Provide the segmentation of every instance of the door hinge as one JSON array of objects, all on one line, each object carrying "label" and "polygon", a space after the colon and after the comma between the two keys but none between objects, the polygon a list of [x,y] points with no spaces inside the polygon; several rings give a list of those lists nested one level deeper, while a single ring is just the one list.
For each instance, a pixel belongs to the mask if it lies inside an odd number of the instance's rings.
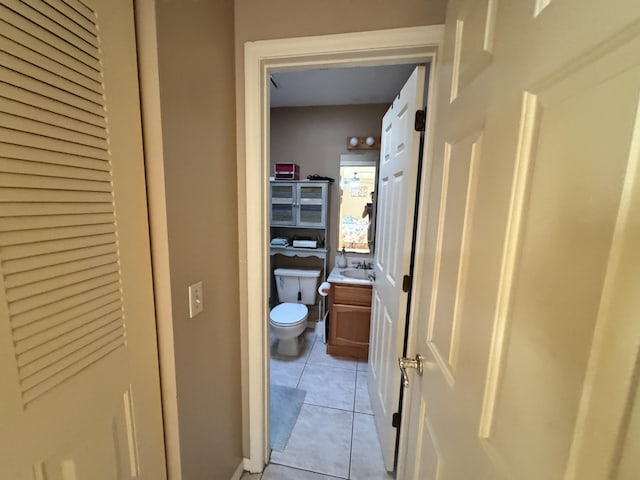
[{"label": "door hinge", "polygon": [[421,110],[417,110],[415,114],[415,120],[414,125],[415,131],[420,132],[424,132],[426,128],[426,108]]},{"label": "door hinge", "polygon": [[400,414],[399,412],[396,412],[392,414],[392,427],[397,428],[399,428],[401,419]]},{"label": "door hinge", "polygon": [[405,293],[410,291],[412,286],[412,276],[408,275],[404,275],[403,277],[402,288],[403,292],[405,292]]}]

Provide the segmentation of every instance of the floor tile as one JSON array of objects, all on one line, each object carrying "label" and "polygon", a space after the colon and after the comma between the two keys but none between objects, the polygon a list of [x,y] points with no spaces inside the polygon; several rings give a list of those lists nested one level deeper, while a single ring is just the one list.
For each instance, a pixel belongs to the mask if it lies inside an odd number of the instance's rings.
[{"label": "floor tile", "polygon": [[357,360],[331,356],[326,353],[326,345],[319,341],[316,341],[314,345],[307,361],[308,364],[318,365],[322,365],[337,368],[341,368],[355,371],[357,367]]},{"label": "floor tile", "polygon": [[271,464],[266,467],[263,475],[262,480],[334,480],[339,477],[329,476],[281,465]]},{"label": "floor tile", "polygon": [[356,382],[356,371],[313,364],[307,364],[297,387],[306,391],[305,403],[321,406],[353,411],[354,407],[355,390]]},{"label": "floor tile", "polygon": [[367,385],[367,377],[368,373],[363,371],[357,371],[356,389],[355,400],[355,407],[353,411],[366,414],[373,414],[369,393]]},{"label": "floor tile", "polygon": [[301,376],[305,366],[305,364],[300,362],[295,362],[285,361],[274,358],[272,358],[270,362],[270,384],[275,384],[295,388],[297,387]]},{"label": "floor tile", "polygon": [[357,370],[360,371],[367,372],[368,370],[368,362],[358,360],[357,366]]},{"label": "floor tile", "polygon": [[285,450],[282,452],[272,451],[271,462],[278,464],[285,465],[323,474],[344,478],[348,478],[353,413],[345,411],[304,404]]},{"label": "floor tile", "polygon": [[350,476],[349,478],[353,480],[392,480],[395,476],[385,471],[383,460],[376,429],[374,417],[370,415],[355,413],[354,416]]}]

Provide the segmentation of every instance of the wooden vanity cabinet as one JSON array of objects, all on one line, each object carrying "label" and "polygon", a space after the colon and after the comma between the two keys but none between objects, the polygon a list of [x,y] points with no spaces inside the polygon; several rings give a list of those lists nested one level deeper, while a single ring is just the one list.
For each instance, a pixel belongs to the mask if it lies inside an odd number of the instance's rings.
[{"label": "wooden vanity cabinet", "polygon": [[370,326],[372,285],[362,285],[331,283],[330,302],[329,335],[327,343],[327,353],[332,355],[345,356],[367,361],[368,355]]}]

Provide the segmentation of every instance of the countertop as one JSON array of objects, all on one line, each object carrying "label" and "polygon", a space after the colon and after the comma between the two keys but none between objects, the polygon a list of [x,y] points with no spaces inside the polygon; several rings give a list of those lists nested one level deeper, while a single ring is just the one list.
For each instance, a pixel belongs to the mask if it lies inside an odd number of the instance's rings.
[{"label": "countertop", "polygon": [[[372,269],[357,269],[354,267],[342,267],[335,266],[332,270],[328,276],[327,281],[331,283],[337,283],[359,285],[372,285],[373,283],[370,279],[366,278],[368,274],[374,273]],[[352,278],[345,275],[342,273],[346,271],[357,272],[356,275],[361,273],[365,278]]]}]

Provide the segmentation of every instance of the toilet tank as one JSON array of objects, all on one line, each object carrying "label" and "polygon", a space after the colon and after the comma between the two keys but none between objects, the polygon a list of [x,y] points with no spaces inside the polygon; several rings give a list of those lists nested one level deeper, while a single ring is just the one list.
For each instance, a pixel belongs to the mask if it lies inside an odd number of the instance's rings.
[{"label": "toilet tank", "polygon": [[[297,269],[277,268],[274,272],[279,302],[300,303],[310,305],[315,304],[318,284],[320,274],[320,270]],[[298,293],[301,292],[301,299],[298,301]]]}]

